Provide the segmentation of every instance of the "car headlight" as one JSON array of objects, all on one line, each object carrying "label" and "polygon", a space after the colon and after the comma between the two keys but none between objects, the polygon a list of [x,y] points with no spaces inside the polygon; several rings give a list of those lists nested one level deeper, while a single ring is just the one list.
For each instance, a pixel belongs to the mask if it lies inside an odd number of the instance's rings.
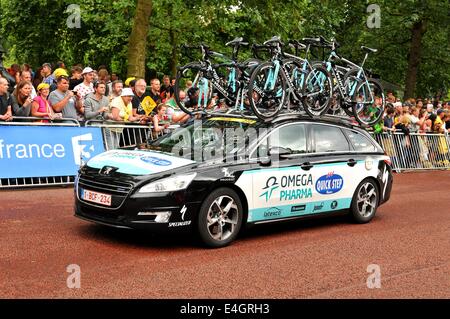
[{"label": "car headlight", "polygon": [[150,183],[140,188],[139,193],[161,192],[165,192],[182,190],[188,187],[192,180],[196,177],[197,173],[192,173],[190,174],[180,175],[172,177],[161,179]]}]

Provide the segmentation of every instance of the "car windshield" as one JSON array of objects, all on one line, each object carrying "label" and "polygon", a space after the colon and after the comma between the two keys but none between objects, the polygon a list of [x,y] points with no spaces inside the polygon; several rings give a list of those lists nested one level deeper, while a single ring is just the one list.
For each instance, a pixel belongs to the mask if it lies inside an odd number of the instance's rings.
[{"label": "car windshield", "polygon": [[256,141],[261,129],[266,129],[265,125],[257,121],[252,119],[229,117],[212,117],[202,121],[198,120],[179,128],[172,132],[152,142],[148,146],[149,149],[169,153],[175,156],[192,159],[198,161],[204,161],[212,159],[221,159],[233,156],[246,156],[249,145]]}]

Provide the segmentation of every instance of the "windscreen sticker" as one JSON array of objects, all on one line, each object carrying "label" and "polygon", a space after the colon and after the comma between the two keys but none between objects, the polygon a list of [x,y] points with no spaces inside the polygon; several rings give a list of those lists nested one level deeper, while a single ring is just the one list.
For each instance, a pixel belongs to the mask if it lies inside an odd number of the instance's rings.
[{"label": "windscreen sticker", "polygon": [[113,150],[101,154],[93,158],[88,162],[88,166],[101,169],[105,166],[110,166],[118,168],[117,172],[122,173],[136,175],[143,175],[162,172],[163,171],[169,170],[190,164],[195,162],[190,160],[156,152],[144,151]]}]

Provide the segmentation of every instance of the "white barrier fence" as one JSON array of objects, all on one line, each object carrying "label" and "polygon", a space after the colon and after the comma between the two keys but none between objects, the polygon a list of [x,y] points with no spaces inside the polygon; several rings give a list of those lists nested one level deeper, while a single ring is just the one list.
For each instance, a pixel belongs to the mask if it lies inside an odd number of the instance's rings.
[{"label": "white barrier fence", "polygon": [[413,133],[406,135],[398,132],[394,133],[371,134],[382,147],[385,151],[387,155],[391,158],[393,169],[397,171],[412,170],[448,169],[450,169],[450,136],[442,134],[435,134]]}]

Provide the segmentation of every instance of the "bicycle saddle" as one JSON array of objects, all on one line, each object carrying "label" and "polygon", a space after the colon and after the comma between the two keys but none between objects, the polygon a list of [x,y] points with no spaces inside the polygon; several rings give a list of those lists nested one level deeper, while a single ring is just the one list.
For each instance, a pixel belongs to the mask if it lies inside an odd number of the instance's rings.
[{"label": "bicycle saddle", "polygon": [[370,52],[375,53],[379,50],[371,48],[365,46],[361,46],[361,48],[362,50],[367,52],[370,53]]},{"label": "bicycle saddle", "polygon": [[282,44],[281,40],[279,36],[273,36],[272,38],[264,42],[264,45],[272,44],[275,43]]},{"label": "bicycle saddle", "polygon": [[231,46],[242,45],[247,46],[248,44],[248,42],[244,42],[242,37],[238,37],[234,39],[233,40],[226,43],[226,46]]}]

